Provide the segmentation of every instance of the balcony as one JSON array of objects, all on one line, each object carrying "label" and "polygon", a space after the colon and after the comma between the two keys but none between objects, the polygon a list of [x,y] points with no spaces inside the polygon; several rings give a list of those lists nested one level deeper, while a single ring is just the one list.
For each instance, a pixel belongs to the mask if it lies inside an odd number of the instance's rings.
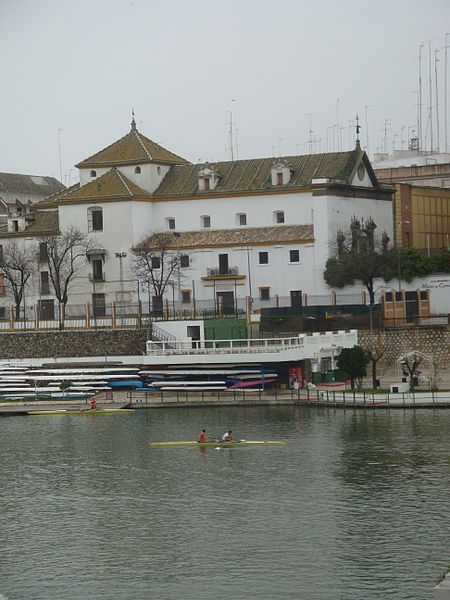
[{"label": "balcony", "polygon": [[218,267],[216,268],[207,268],[207,273],[206,277],[210,278],[219,277],[219,278],[224,277],[239,277],[239,271],[238,267],[230,267],[227,269],[222,269]]}]

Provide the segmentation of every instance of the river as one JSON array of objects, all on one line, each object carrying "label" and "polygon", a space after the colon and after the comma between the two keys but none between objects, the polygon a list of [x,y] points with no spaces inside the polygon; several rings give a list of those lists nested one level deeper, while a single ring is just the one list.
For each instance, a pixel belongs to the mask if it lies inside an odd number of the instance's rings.
[{"label": "river", "polygon": [[[12,417],[0,419],[1,468],[0,473],[0,593],[9,600],[210,600],[214,598],[273,600],[430,600],[433,587],[449,561],[450,412],[426,410],[359,411],[313,407],[228,407],[142,410],[122,415]],[[231,428],[240,438],[286,440],[288,446],[222,449],[178,448],[149,448],[147,441],[192,439],[203,426],[211,436]]]}]

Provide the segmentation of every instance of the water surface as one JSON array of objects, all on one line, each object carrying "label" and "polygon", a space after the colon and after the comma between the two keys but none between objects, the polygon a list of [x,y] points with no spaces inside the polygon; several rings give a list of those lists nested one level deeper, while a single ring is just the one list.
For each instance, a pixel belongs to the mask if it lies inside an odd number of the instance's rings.
[{"label": "water surface", "polygon": [[[10,600],[210,600],[217,597],[244,599],[367,600],[426,600],[450,558],[448,506],[450,475],[450,414],[445,411],[361,411],[286,407],[228,408],[156,409],[121,415],[57,416],[4,418],[0,420],[0,487],[1,515],[0,593]],[[249,439],[279,439],[288,441],[287,447],[217,449],[207,448],[149,448],[147,441],[192,439],[203,426],[211,436],[232,428],[237,436]]]}]

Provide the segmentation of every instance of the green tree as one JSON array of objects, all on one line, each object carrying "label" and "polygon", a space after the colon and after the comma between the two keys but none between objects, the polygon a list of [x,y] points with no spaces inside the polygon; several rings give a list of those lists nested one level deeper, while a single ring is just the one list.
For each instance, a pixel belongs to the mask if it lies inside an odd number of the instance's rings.
[{"label": "green tree", "polygon": [[330,287],[341,288],[353,284],[357,281],[361,281],[365,286],[368,292],[371,305],[375,303],[374,287],[376,280],[382,279],[385,283],[400,277],[401,281],[410,282],[416,277],[422,277],[433,273],[444,272],[450,272],[450,254],[449,250],[443,250],[441,254],[435,257],[428,257],[414,248],[393,248],[380,252],[374,251],[367,253],[361,253],[347,250],[337,257],[328,258],[323,275],[325,281]]},{"label": "green tree", "polygon": [[340,369],[350,377],[352,390],[354,389],[356,380],[358,388],[361,388],[363,378],[367,373],[367,366],[370,360],[370,354],[364,350],[361,346],[356,345],[351,348],[343,348],[337,360],[337,367]]},{"label": "green tree", "polygon": [[381,278],[388,282],[393,276],[393,270],[391,264],[392,259],[391,255],[391,251],[385,252],[372,252],[365,254],[350,251],[344,253],[339,256],[328,259],[325,268],[323,275],[326,282],[330,287],[340,288],[354,284],[355,281],[361,281],[365,286],[369,294],[371,304],[375,304],[374,285],[376,280]]}]

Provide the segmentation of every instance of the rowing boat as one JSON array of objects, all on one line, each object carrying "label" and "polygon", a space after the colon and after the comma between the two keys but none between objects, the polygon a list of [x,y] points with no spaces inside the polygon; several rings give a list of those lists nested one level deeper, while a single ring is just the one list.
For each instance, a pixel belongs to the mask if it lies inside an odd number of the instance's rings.
[{"label": "rowing boat", "polygon": [[134,412],[134,409],[105,408],[89,409],[91,408],[76,408],[74,409],[36,410],[28,411],[27,414],[34,416],[59,415],[65,415],[82,414],[86,415],[91,414],[114,414],[127,413]]},{"label": "rowing boat", "polygon": [[265,446],[283,446],[287,445],[287,442],[281,441],[269,441],[247,440],[240,440],[229,442],[209,440],[205,442],[189,441],[178,441],[156,442],[148,442],[151,447],[222,447]]}]

